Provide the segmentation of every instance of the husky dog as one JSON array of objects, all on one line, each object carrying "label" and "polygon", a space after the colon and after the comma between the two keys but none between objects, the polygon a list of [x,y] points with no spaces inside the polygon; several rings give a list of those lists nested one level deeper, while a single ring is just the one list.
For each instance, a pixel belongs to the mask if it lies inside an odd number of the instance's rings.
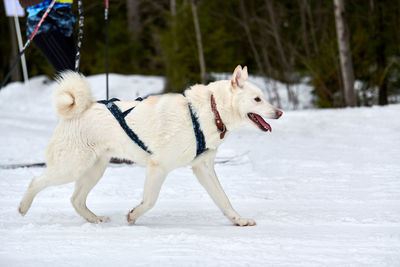
[{"label": "husky dog", "polygon": [[143,198],[142,202],[127,214],[127,221],[133,225],[138,218],[153,207],[156,202],[162,185],[168,173],[174,169],[190,164],[196,177],[222,212],[237,226],[251,226],[256,224],[254,220],[241,217],[232,207],[218,180],[214,168],[214,160],[218,146],[225,140],[226,134],[241,127],[245,123],[249,122],[263,131],[271,131],[271,126],[262,118],[278,119],[283,112],[266,102],[260,89],[248,81],[247,67],[237,66],[230,80],[223,80],[204,85],[194,85],[181,94],[169,94],[157,95],[131,101],[95,101],[85,78],[80,74],[73,72],[64,72],[59,79],[59,88],[55,93],[55,106],[60,118],[46,151],[46,168],[41,176],[33,178],[19,206],[20,215],[26,215],[36,194],[47,187],[75,182],[75,190],[71,198],[72,204],[76,211],[89,222],[96,223],[106,221],[107,217],[97,216],[86,207],[87,195],[100,179],[112,157],[127,159],[147,167]]}]

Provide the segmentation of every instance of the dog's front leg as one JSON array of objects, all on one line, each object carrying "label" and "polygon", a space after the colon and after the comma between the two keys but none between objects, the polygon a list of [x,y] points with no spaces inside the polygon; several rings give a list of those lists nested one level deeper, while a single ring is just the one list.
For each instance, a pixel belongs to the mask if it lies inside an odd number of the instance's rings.
[{"label": "dog's front leg", "polygon": [[256,224],[254,220],[241,217],[233,208],[220,183],[216,175],[214,168],[214,160],[216,152],[212,151],[207,151],[212,155],[204,155],[205,157],[203,160],[193,165],[193,171],[200,183],[206,190],[210,196],[216,204],[221,210],[235,225],[242,226],[252,226]]},{"label": "dog's front leg", "polygon": [[147,167],[145,185],[143,195],[143,200],[137,207],[133,209],[128,213],[127,218],[129,224],[134,224],[137,219],[138,218],[153,207],[155,204],[159,195],[160,190],[163,183],[168,173],[161,167],[154,164]]}]

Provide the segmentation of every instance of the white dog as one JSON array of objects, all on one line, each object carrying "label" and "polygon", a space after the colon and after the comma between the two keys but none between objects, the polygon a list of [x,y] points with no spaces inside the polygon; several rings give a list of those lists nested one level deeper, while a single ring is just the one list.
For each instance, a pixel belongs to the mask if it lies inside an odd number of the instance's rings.
[{"label": "white dog", "polygon": [[132,224],[142,215],[154,206],[166,176],[173,169],[190,164],[194,173],[221,211],[235,224],[241,226],[250,226],[256,224],[254,220],[241,217],[232,207],[218,180],[214,168],[214,160],[218,146],[225,140],[225,134],[240,127],[247,122],[251,122],[263,131],[271,131],[269,124],[264,121],[262,117],[276,119],[281,116],[282,112],[266,102],[260,89],[248,81],[247,67],[238,66],[233,73],[232,79],[214,82],[207,85],[195,85],[185,91],[185,95],[177,94],[165,94],[132,101],[120,101],[116,100],[97,102],[93,99],[87,82],[82,75],[72,72],[63,73],[59,79],[60,87],[55,93],[55,104],[59,117],[59,122],[49,143],[46,153],[47,166],[42,175],[32,180],[19,206],[19,212],[25,216],[36,194],[47,187],[75,182],[75,190],[71,198],[72,205],[78,213],[88,221],[94,223],[105,221],[105,217],[96,216],[86,205],[87,195],[102,176],[111,157],[128,159],[146,166],[146,179],[142,202],[127,214],[128,223]]}]

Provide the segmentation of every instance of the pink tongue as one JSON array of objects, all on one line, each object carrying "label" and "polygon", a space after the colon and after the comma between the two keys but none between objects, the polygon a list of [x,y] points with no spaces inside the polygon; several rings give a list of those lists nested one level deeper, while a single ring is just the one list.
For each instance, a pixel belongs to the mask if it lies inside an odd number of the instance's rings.
[{"label": "pink tongue", "polygon": [[266,122],[264,120],[262,117],[256,114],[254,114],[259,123],[261,124],[271,132],[272,130],[271,126]]}]

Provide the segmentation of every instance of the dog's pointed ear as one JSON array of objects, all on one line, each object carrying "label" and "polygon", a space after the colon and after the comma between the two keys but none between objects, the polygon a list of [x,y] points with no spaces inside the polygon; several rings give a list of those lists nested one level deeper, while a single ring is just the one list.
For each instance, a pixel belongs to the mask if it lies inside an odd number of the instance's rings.
[{"label": "dog's pointed ear", "polygon": [[248,80],[248,73],[247,66],[245,66],[242,71],[243,80],[246,81]]},{"label": "dog's pointed ear", "polygon": [[[243,88],[245,79],[244,78],[242,67],[239,64],[235,69],[232,76],[231,80],[231,84],[233,88]],[[246,69],[246,79],[247,77],[247,67]]]}]

